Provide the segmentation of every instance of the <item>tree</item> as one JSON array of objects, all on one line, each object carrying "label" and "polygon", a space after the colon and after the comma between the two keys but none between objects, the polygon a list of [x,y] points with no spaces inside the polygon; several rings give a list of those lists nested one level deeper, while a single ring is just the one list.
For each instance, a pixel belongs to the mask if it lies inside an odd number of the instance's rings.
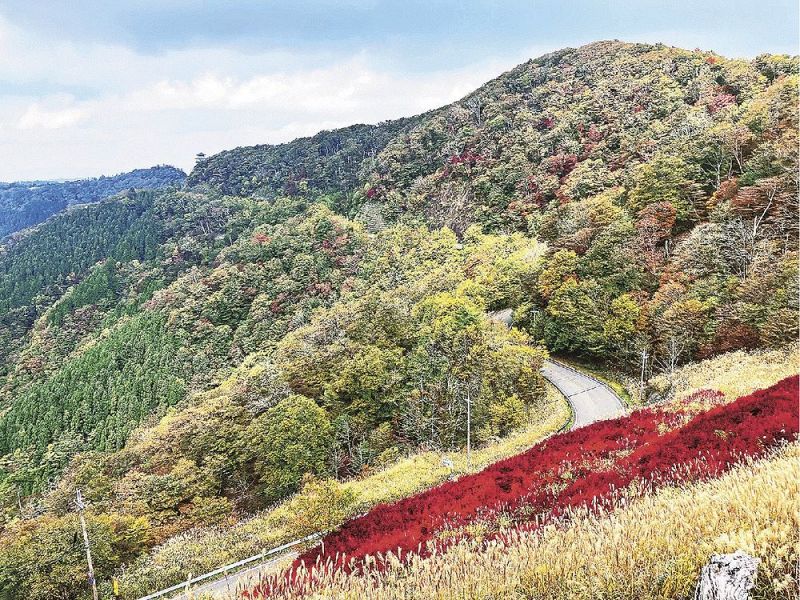
[{"label": "tree", "polygon": [[748,227],[746,235],[749,246],[753,246],[763,239],[781,239],[785,232],[795,224],[798,212],[798,196],[796,182],[782,178],[772,177],[758,181],[755,185],[741,188],[730,202],[732,212],[741,218]]},{"label": "tree", "polygon": [[680,362],[690,359],[700,345],[708,339],[710,333],[707,328],[710,306],[695,298],[688,298],[684,296],[663,306],[663,311],[657,312],[652,318],[652,325],[656,342],[656,350],[655,359],[665,371],[672,373]]},{"label": "tree", "polygon": [[703,190],[697,182],[700,178],[699,171],[696,167],[675,156],[659,155],[651,160],[638,166],[633,170],[628,201],[632,210],[637,212],[654,203],[670,202],[675,208],[677,221],[685,222],[695,218],[697,203],[703,196]]},{"label": "tree", "polygon": [[[78,522],[74,512],[63,516],[42,515],[33,520],[18,524],[3,532],[0,545],[0,596],[11,598],[29,598],[33,600],[50,600],[54,598],[81,598],[88,591],[85,556],[82,552]],[[116,568],[132,559],[149,544],[146,519],[119,515],[97,515],[90,513],[86,517],[96,578],[101,581],[107,580]]]},{"label": "tree", "polygon": [[676,220],[677,213],[671,202],[659,202],[649,205],[638,212],[635,225],[637,233],[636,245],[641,252],[643,261],[648,271],[653,275],[657,274],[667,259],[667,248],[658,248],[669,239]]},{"label": "tree", "polygon": [[339,482],[329,479],[319,479],[311,475],[303,476],[301,490],[289,503],[288,510],[293,517],[289,527],[291,538],[300,538],[320,532],[330,531],[340,526],[346,519],[352,515],[357,498],[352,488],[343,487]]},{"label": "tree", "polygon": [[612,353],[620,354],[626,351],[628,345],[632,343],[637,331],[637,327],[641,314],[641,310],[639,306],[630,294],[624,294],[612,300],[609,313],[603,323],[603,343],[606,349]]},{"label": "tree", "polygon": [[570,250],[560,250],[553,255],[539,276],[538,283],[538,292],[543,298],[548,299],[567,281],[576,279],[577,259],[576,253]]},{"label": "tree", "polygon": [[581,162],[569,173],[561,189],[566,196],[573,200],[580,200],[596,195],[615,184],[616,177],[608,169],[604,161],[597,159],[590,159]]},{"label": "tree", "polygon": [[546,310],[549,319],[545,326],[545,337],[548,348],[558,352],[596,353],[601,351],[603,346],[602,338],[604,314],[602,307],[604,294],[599,284],[594,280],[577,281],[573,279],[569,279],[558,288],[549,299]]},{"label": "tree", "polygon": [[308,398],[296,395],[291,395],[255,419],[247,429],[245,435],[254,468],[262,487],[262,493],[267,501],[275,500],[295,491],[306,474],[325,475],[329,470],[328,461],[332,444],[332,428],[325,411]]}]

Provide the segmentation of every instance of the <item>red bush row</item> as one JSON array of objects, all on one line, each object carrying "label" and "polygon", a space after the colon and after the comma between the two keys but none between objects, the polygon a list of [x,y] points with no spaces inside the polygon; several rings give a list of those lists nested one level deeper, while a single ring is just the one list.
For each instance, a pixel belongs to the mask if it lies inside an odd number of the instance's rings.
[{"label": "red bush row", "polygon": [[391,504],[375,506],[369,513],[346,523],[337,531],[326,536],[322,544],[306,552],[295,561],[291,573],[304,564],[310,568],[318,561],[334,560],[339,568],[350,569],[361,567],[364,556],[397,551],[426,554],[433,544],[442,545],[439,535],[444,528],[457,528],[473,520],[486,520],[501,512],[514,518],[523,527],[533,519],[538,523],[561,516],[572,508],[597,506],[636,480],[654,484],[716,477],[745,456],[757,456],[785,441],[796,440],[798,432],[798,379],[795,375],[773,386],[696,416],[686,424],[680,413],[651,409],[640,410],[622,418],[600,422],[549,438],[521,454],[494,464],[481,472],[442,484],[427,491]]}]

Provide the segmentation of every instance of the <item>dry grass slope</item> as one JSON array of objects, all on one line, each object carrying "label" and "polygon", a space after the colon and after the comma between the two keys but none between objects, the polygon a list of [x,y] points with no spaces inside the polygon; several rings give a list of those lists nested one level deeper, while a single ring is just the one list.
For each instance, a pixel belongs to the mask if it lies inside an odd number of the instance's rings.
[{"label": "dry grass slope", "polygon": [[[800,352],[796,345],[782,350],[743,350],[727,353],[702,361],[686,365],[677,369],[672,378],[671,400],[681,400],[701,389],[717,390],[723,393],[729,401],[767,387],[791,375],[798,373],[800,365]],[[650,380],[649,384],[657,390],[666,391],[669,387],[670,381],[667,375],[660,375]]]},{"label": "dry grass slope", "polygon": [[762,560],[754,599],[787,600],[798,597],[795,570],[798,558],[797,532],[800,524],[796,501],[800,476],[800,448],[795,442],[761,461],[747,461],[717,480],[680,487],[663,489],[652,496],[635,492],[613,513],[601,515],[576,515],[567,526],[551,525],[535,533],[510,535],[505,542],[491,542],[485,550],[473,542],[460,544],[446,553],[426,559],[414,559],[406,566],[352,577],[339,572],[324,577],[311,597],[361,600],[410,599],[530,599],[553,600],[611,598],[622,600],[652,600],[668,598],[690,598],[700,569],[711,554],[743,549]]}]

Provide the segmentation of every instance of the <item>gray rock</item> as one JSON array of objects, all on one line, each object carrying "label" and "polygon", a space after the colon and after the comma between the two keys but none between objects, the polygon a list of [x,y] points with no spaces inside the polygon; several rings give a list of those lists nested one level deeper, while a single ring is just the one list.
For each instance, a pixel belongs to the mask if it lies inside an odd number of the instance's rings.
[{"label": "gray rock", "polygon": [[734,554],[713,555],[707,565],[703,567],[698,588],[695,595],[695,600],[749,600],[750,592],[755,585],[759,560],[738,549]]},{"label": "gray rock", "polygon": [[497,311],[491,312],[487,314],[490,320],[496,321],[504,324],[508,327],[511,327],[513,320],[513,308],[506,308]]}]

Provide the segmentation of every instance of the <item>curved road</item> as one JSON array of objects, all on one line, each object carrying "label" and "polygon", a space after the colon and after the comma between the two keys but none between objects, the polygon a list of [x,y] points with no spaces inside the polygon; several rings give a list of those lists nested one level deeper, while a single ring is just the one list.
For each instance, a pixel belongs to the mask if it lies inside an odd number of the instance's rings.
[{"label": "curved road", "polygon": [[566,397],[572,408],[574,416],[573,430],[597,421],[614,418],[623,415],[625,411],[624,405],[619,397],[604,384],[591,377],[560,363],[548,360],[542,368],[541,373],[547,379]]},{"label": "curved road", "polygon": [[[557,362],[547,360],[541,370],[542,375],[552,383],[569,401],[574,415],[573,430],[599,420],[609,419],[625,414],[625,409],[621,399],[604,384],[576,370]],[[258,581],[260,574],[282,560],[293,557],[293,553],[255,566],[230,576],[192,589],[192,597],[231,597],[236,590],[249,587]],[[179,593],[173,600],[188,600],[187,595]]]},{"label": "curved road", "polygon": [[[547,360],[541,370],[542,375],[547,379],[566,397],[570,404],[574,415],[573,429],[587,425],[596,421],[608,419],[620,416],[625,413],[625,407],[620,398],[606,385],[587,375],[556,361]],[[513,308],[506,308],[486,314],[489,318],[510,328],[513,323]]]}]

